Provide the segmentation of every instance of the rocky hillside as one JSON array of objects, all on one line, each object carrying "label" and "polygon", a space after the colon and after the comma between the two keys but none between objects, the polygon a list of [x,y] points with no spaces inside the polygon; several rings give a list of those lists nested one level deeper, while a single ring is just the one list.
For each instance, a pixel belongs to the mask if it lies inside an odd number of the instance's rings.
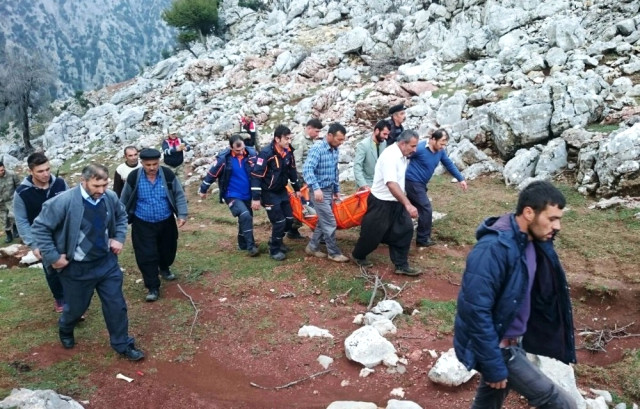
[{"label": "rocky hillside", "polygon": [[193,151],[196,176],[216,152],[226,146],[225,137],[238,129],[238,113],[255,115],[264,142],[278,123],[285,123],[298,134],[309,117],[318,117],[326,124],[336,120],[347,126],[349,142],[341,147],[342,179],[352,178],[351,163],[354,144],[371,131],[376,120],[385,117],[389,106],[403,101],[409,107],[405,128],[417,129],[424,138],[436,127],[447,127],[453,137],[448,152],[469,180],[482,174],[499,173],[508,185],[518,185],[532,178],[549,178],[568,171],[576,174],[578,188],[582,193],[609,196],[620,193],[640,195],[640,126],[637,106],[640,100],[640,1],[616,0],[577,1],[461,0],[430,1],[350,0],[341,2],[320,0],[271,1],[270,10],[257,12],[227,0],[220,13],[229,34],[228,41],[210,38],[210,51],[196,50],[198,58],[184,52],[157,64],[132,81],[88,94],[95,107],[83,112],[65,102],[65,110],[49,127],[39,143],[60,163],[93,154],[118,159],[123,144],[159,145],[163,128],[176,128],[197,147]]},{"label": "rocky hillside", "polygon": [[130,78],[138,74],[143,66],[155,63],[160,60],[163,50],[172,50],[173,34],[160,17],[162,11],[170,4],[170,0],[102,0],[87,2],[79,0],[41,0],[37,1],[0,1],[0,49],[15,46],[31,50],[42,50],[45,56],[57,70],[59,81],[57,85],[59,95],[70,95],[76,90],[89,90]]}]

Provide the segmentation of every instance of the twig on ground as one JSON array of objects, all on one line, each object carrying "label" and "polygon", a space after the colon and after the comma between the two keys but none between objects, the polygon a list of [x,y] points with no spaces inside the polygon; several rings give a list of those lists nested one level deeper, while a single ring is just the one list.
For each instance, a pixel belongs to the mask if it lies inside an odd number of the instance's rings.
[{"label": "twig on ground", "polygon": [[345,300],[353,289],[353,287],[350,287],[345,293],[337,295],[334,300],[336,304],[337,303],[340,302],[343,304],[345,304]]},{"label": "twig on ground", "polygon": [[397,335],[396,338],[413,339],[426,339],[426,337],[424,336],[419,336],[401,335]]},{"label": "twig on ground", "polygon": [[[402,291],[406,288],[409,283],[410,282],[405,282],[401,288],[393,295],[386,298],[392,300],[398,297]],[[385,292],[386,294],[386,291]]]},{"label": "twig on ground", "polygon": [[370,300],[368,305],[367,310],[371,310],[376,294],[380,284],[381,283],[379,278],[377,274],[375,277],[374,285]]},{"label": "twig on ground", "polygon": [[189,337],[193,336],[192,335],[193,329],[195,325],[197,318],[198,318],[199,310],[195,304],[192,297],[184,291],[180,284],[177,284],[177,286],[182,293],[190,300],[191,304],[194,309],[195,312],[191,327],[189,333]]},{"label": "twig on ground", "polygon": [[606,352],[605,346],[613,339],[617,339],[633,337],[640,337],[640,334],[630,334],[626,332],[628,328],[635,324],[635,322],[631,323],[619,328],[598,330],[594,330],[587,328],[580,330],[579,335],[585,338],[583,342],[584,348],[591,351],[599,351]]},{"label": "twig on ground", "polygon": [[287,298],[295,298],[295,294],[292,292],[289,292],[282,294],[277,297],[278,299]]},{"label": "twig on ground", "polygon": [[267,390],[272,390],[270,389],[278,390],[287,388],[294,385],[302,382],[328,373],[333,371],[333,369],[329,369],[324,371],[318,372],[304,378],[294,381],[293,381],[281,386],[269,387],[265,387],[257,384],[253,382],[250,382],[250,385],[257,388]]}]

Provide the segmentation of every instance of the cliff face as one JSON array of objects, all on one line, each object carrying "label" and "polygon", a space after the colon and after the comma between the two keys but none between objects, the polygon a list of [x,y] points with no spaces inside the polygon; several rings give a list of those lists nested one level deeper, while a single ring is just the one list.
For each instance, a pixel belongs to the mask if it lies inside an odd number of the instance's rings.
[{"label": "cliff face", "polygon": [[162,51],[171,49],[173,45],[173,33],[160,17],[161,12],[170,4],[171,0],[96,0],[89,2],[78,0],[41,0],[37,1],[0,2],[0,47],[16,47],[40,50],[44,56],[57,70],[59,80],[56,87],[59,95],[69,95],[75,90],[86,90],[98,88],[106,84],[117,82],[137,75],[143,66],[152,65],[162,58]]}]

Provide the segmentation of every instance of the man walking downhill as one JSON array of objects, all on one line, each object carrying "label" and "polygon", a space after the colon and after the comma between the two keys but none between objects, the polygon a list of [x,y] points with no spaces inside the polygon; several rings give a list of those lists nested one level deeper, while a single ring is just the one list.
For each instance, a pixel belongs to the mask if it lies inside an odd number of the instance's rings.
[{"label": "man walking downhill", "polygon": [[125,205],[132,228],[132,242],[138,267],[142,274],[145,286],[148,290],[146,301],[151,302],[156,301],[159,297],[160,280],[158,275],[169,281],[174,280],[177,276],[169,269],[175,259],[177,251],[178,229],[186,223],[187,213],[187,204],[183,188],[173,172],[168,168],[159,165],[160,153],[157,149],[145,149],[140,152],[142,167],[130,173],[122,193],[121,200]]},{"label": "man walking downhill", "polygon": [[467,191],[467,184],[464,178],[455,165],[448,157],[445,150],[448,143],[448,133],[443,129],[439,129],[434,132],[429,140],[420,142],[417,147],[416,151],[412,156],[406,172],[406,194],[410,201],[418,210],[418,225],[416,231],[416,247],[428,247],[435,244],[431,238],[432,226],[432,207],[427,192],[427,185],[439,163],[440,163],[458,180],[463,191]]},{"label": "man walking downhill", "polygon": [[375,126],[372,134],[370,138],[365,138],[356,145],[354,162],[353,167],[355,181],[358,189],[369,189],[373,182],[376,163],[380,155],[387,145],[386,141],[389,135],[390,127],[387,121],[381,120]]},{"label": "man walking downhill", "polygon": [[411,218],[417,217],[417,210],[410,202],[404,193],[405,173],[411,155],[415,152],[418,141],[418,133],[409,129],[401,134],[396,143],[386,148],[382,153],[376,164],[374,178],[370,194],[367,201],[367,209],[362,221],[360,235],[353,251],[352,256],[356,264],[367,267],[373,264],[365,258],[377,248],[380,243],[388,244],[390,258],[395,267],[395,274],[413,276],[421,275],[421,272],[409,266],[408,255],[413,233],[413,224]]},{"label": "man walking downhill", "polygon": [[134,146],[128,146],[124,148],[124,154],[125,162],[119,165],[114,172],[113,187],[114,192],[120,197],[128,176],[133,170],[141,167],[139,160],[139,154],[138,149]]},{"label": "man walking downhill", "polygon": [[[312,146],[304,165],[303,172],[304,178],[313,191],[311,199],[318,216],[318,222],[311,239],[305,249],[305,253],[320,258],[327,257],[334,262],[348,262],[349,258],[343,255],[336,242],[335,234],[337,226],[332,207],[334,201],[339,200],[340,194],[338,167],[338,160],[339,156],[338,147],[344,142],[346,135],[346,129],[340,123],[334,123],[329,126],[326,138]],[[327,253],[320,251],[319,247],[321,238],[325,239]]]},{"label": "man walking downhill", "polygon": [[289,146],[291,139],[291,130],[283,125],[278,125],[274,131],[274,137],[271,143],[262,149],[257,158],[252,173],[251,183],[252,201],[252,210],[258,210],[261,204],[265,209],[272,226],[272,231],[269,246],[270,258],[279,261],[285,260],[289,248],[282,243],[286,231],[290,230],[293,220],[293,215],[286,187],[290,180],[297,195],[300,196],[300,188],[297,181],[297,174],[295,161]]},{"label": "man walking downhill", "polygon": [[16,174],[6,170],[4,163],[0,161],[0,217],[4,226],[5,236],[5,243],[12,243],[14,236],[18,237],[18,232],[16,228],[12,203],[14,194],[21,181]]},{"label": "man walking downhill", "polygon": [[184,176],[184,152],[191,150],[191,146],[184,139],[180,138],[179,134],[177,130],[166,131],[168,137],[162,142],[162,149],[164,156],[164,162],[173,172],[180,183],[181,183]]},{"label": "man walking downhill", "polygon": [[199,196],[204,199],[211,184],[218,180],[220,197],[227,205],[233,216],[238,218],[238,233],[237,237],[238,249],[247,251],[249,256],[253,257],[260,254],[254,238],[253,227],[253,211],[251,207],[251,172],[257,156],[255,150],[250,147],[245,147],[242,136],[234,133],[229,140],[230,148],[225,150],[218,156],[215,164],[208,171],[199,189]]},{"label": "man walking downhill", "polygon": [[[64,179],[51,175],[51,168],[47,157],[42,152],[37,152],[30,155],[27,159],[29,174],[16,189],[13,200],[13,209],[18,230],[24,244],[30,247],[36,257],[42,261],[42,255],[32,235],[31,228],[34,221],[41,211],[44,202],[64,192],[68,187]],[[63,288],[58,274],[50,265],[43,260],[43,268],[49,288],[54,298],[54,310],[58,313],[63,313],[64,297]]]},{"label": "man walking downhill", "polygon": [[546,409],[556,408],[577,409],[576,401],[544,374],[526,356],[526,352],[555,358],[567,364],[576,362],[572,310],[566,277],[553,244],[554,237],[560,231],[563,212],[566,202],[562,193],[549,182],[537,181],[530,184],[520,192],[515,213],[485,219],[476,230],[477,243],[468,256],[457,303],[457,312],[455,320],[454,345],[457,358],[469,369],[476,368],[482,377],[471,407],[475,409],[489,408],[499,409],[511,389],[526,398],[530,406]]},{"label": "man walking downhill", "polygon": [[127,306],[122,292],[123,274],[119,266],[117,257],[123,247],[127,229],[127,217],[124,207],[113,191],[107,190],[109,176],[107,167],[93,163],[83,169],[81,184],[45,202],[39,215],[33,223],[32,233],[44,261],[58,272],[65,294],[65,308],[59,320],[59,337],[64,348],[73,348],[75,344],[74,327],[88,307],[95,289],[101,301],[103,314],[109,335],[112,348],[127,359],[134,361],[144,358],[144,353],[135,347],[134,339],[128,335]]}]

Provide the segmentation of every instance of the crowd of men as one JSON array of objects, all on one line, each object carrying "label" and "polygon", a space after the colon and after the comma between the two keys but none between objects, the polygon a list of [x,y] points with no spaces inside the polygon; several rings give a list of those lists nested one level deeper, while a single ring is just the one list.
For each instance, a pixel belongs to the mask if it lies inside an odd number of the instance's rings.
[{"label": "crowd of men", "polygon": [[[148,292],[145,299],[149,302],[159,300],[161,277],[169,281],[177,278],[170,268],[176,257],[179,229],[187,222],[187,199],[180,180],[188,144],[172,131],[159,150],[148,148],[139,152],[135,146],[124,147],[124,162],[115,169],[113,191],[108,189],[109,171],[104,165],[90,164],[83,169],[80,184],[70,189],[64,180],[51,174],[50,162],[42,152],[27,157],[28,175],[22,182],[0,162],[0,203],[7,243],[19,235],[41,261],[59,318],[59,339],[64,348],[74,348],[74,329],[89,305],[94,292],[98,293],[112,348],[131,361],[145,358],[129,335],[126,303],[122,292],[123,274],[116,257],[122,252],[129,223],[135,258]],[[263,207],[272,226],[268,246],[269,256],[276,261],[285,260],[290,249],[282,240],[304,238],[294,220],[287,186],[300,198],[303,184],[309,188],[309,203],[319,220],[304,251],[310,256],[341,263],[351,261],[364,268],[373,264],[367,257],[382,243],[387,245],[395,274],[410,276],[422,274],[407,261],[414,231],[413,218],[417,218],[416,247],[432,247],[432,211],[426,188],[439,163],[451,173],[466,192],[468,185],[445,151],[450,135],[443,129],[437,129],[422,143],[416,131],[403,129],[404,105],[390,107],[390,119],[376,122],[371,135],[357,144],[353,170],[358,189],[369,189],[367,208],[362,220],[359,237],[348,258],[336,242],[337,223],[331,206],[341,198],[338,167],[339,149],[347,137],[346,127],[332,122],[321,139],[322,122],[314,118],[307,123],[305,134],[294,138],[290,129],[282,124],[275,128],[271,142],[257,152],[239,133],[229,137],[229,147],[218,155],[198,190],[203,199],[214,182],[218,183],[220,198],[238,220],[237,248],[253,258],[261,253],[253,231],[253,213]],[[478,242],[469,255],[459,296],[455,325],[454,349],[461,362],[483,374],[472,408],[499,408],[510,389],[516,390],[537,407],[575,408],[575,402],[527,360],[525,351],[552,356],[564,362],[576,362],[571,307],[565,275],[553,246],[565,203],[564,195],[549,182],[533,182],[520,193],[515,213],[486,219],[477,230]],[[166,166],[159,165],[163,153]]]}]

